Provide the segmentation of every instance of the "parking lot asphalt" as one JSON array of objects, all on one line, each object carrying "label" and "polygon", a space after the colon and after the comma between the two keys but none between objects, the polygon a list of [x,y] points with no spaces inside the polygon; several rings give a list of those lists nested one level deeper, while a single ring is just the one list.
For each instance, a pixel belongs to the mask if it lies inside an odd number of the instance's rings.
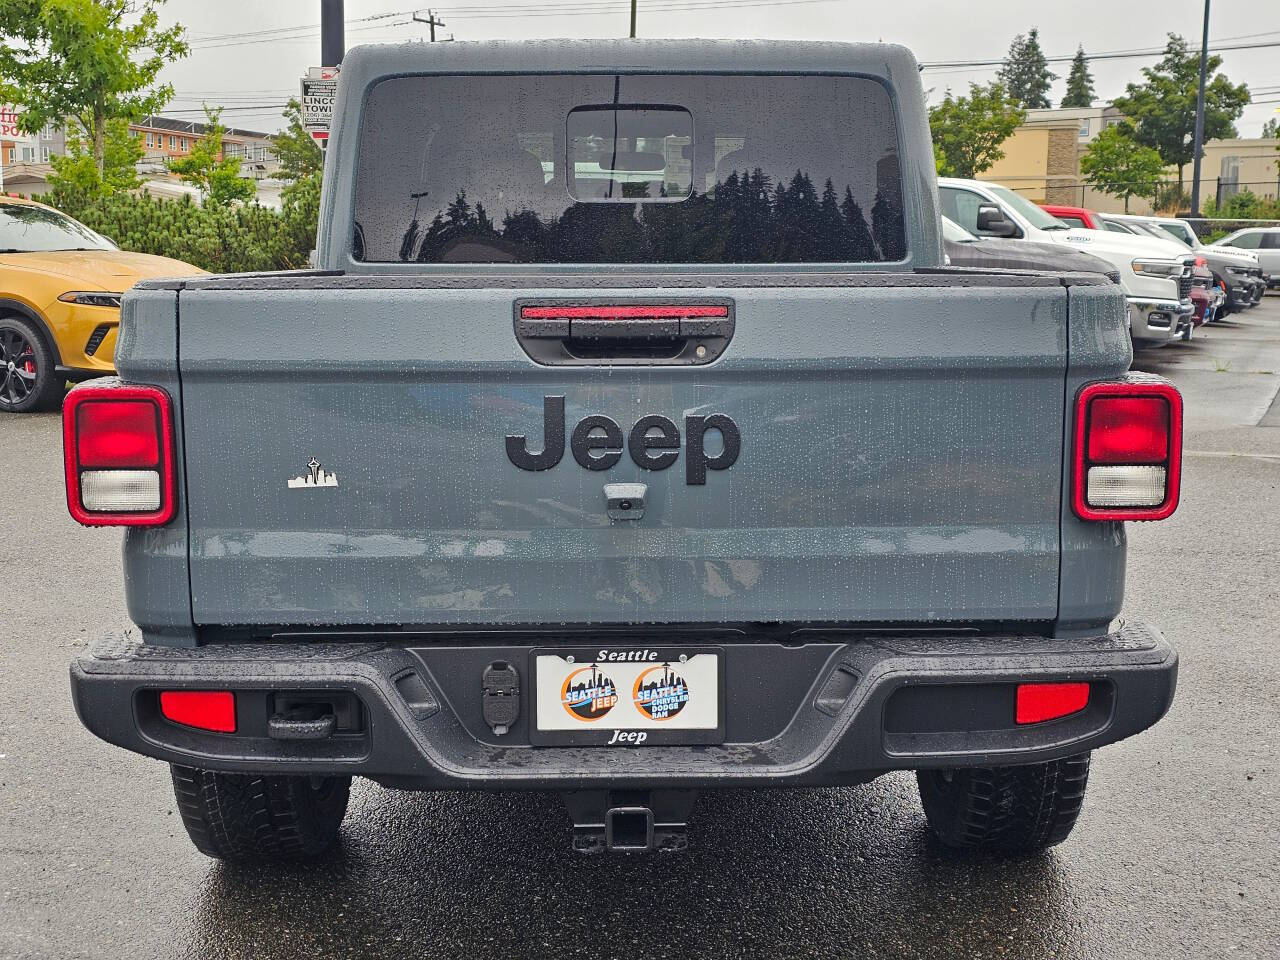
[{"label": "parking lot asphalt", "polygon": [[79,726],[68,697],[67,663],[94,636],[124,624],[118,531],[80,529],[65,514],[58,417],[52,415],[0,418],[0,471],[6,492],[0,535],[0,957],[592,957],[752,957],[845,956],[1081,958],[1276,956],[1280,948],[1280,550],[1280,297],[1185,342],[1138,356],[1135,367],[1171,376],[1183,389],[1188,410],[1182,506],[1170,522],[1131,525],[1126,614],[1160,625],[1182,655],[1178,694],[1169,716],[1150,731],[1096,753],[1083,818],[1070,840],[1043,857],[1010,862],[956,860],[929,842],[912,777],[897,773],[860,788],[704,794],[694,812],[689,853],[674,856],[577,858],[569,851],[569,821],[554,794],[401,794],[358,780],[338,850],[314,866],[247,868],[220,864],[196,854],[180,825],[165,765],[108,747]]}]

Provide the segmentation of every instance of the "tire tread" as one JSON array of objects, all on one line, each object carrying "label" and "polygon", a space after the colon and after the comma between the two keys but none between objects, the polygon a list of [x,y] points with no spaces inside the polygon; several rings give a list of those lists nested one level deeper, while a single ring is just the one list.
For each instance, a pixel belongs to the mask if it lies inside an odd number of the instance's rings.
[{"label": "tire tread", "polygon": [[287,860],[314,857],[324,852],[336,838],[349,798],[350,777],[328,777],[320,793],[313,791],[309,777],[271,777],[248,774],[229,774],[171,765],[176,801],[185,827],[195,847],[212,858],[235,860]]}]

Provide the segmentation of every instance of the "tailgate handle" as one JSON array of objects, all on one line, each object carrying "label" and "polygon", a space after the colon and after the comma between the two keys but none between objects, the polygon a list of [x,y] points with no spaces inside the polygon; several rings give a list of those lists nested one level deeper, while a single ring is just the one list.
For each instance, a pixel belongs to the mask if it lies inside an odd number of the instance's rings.
[{"label": "tailgate handle", "polygon": [[540,364],[664,365],[707,364],[720,357],[735,332],[732,301],[702,299],[695,301],[670,301],[646,303],[520,302],[516,304],[515,333],[524,351]]}]

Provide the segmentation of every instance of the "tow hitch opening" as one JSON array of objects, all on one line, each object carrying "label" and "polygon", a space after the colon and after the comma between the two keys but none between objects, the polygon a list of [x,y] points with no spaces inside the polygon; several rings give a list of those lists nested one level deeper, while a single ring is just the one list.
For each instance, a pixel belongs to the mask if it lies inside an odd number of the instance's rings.
[{"label": "tow hitch opening", "polygon": [[688,846],[687,827],[688,816],[698,792],[690,790],[585,790],[564,792],[563,797],[573,821],[573,850],[586,855],[604,852],[627,853],[670,852],[685,850]]}]

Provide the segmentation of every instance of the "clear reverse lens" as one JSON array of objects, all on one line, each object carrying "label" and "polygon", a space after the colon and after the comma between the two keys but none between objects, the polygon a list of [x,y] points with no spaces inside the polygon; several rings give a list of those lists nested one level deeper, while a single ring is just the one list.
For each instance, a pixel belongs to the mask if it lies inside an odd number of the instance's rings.
[{"label": "clear reverse lens", "polygon": [[1086,499],[1089,506],[1102,508],[1137,507],[1158,506],[1164,502],[1166,494],[1166,468],[1161,466],[1095,466],[1088,469]]},{"label": "clear reverse lens", "polygon": [[81,501],[85,510],[103,513],[147,512],[157,510],[161,507],[160,473],[152,470],[87,470],[80,473]]}]

